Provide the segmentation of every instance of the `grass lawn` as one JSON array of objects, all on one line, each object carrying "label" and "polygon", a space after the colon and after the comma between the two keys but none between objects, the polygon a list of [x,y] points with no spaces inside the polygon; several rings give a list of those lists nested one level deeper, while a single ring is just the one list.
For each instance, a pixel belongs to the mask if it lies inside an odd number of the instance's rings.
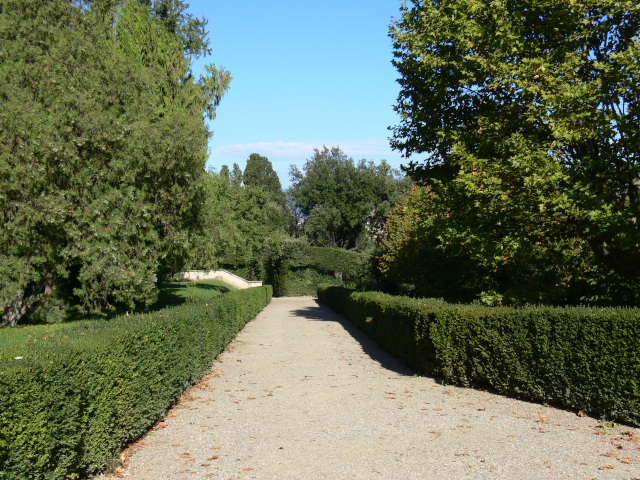
[{"label": "grass lawn", "polygon": [[[88,329],[95,329],[101,321],[110,320],[120,315],[126,314],[127,308],[123,306],[112,312],[108,312],[105,316],[99,316],[88,314],[72,313],[66,322],[56,324],[34,325],[26,325],[14,327],[0,327],[0,350],[12,345],[21,344],[25,342],[34,342],[45,341],[57,335],[79,334]],[[180,305],[188,301],[193,302],[206,301],[211,298],[233,290],[238,289],[218,280],[204,280],[196,282],[185,281],[165,283],[160,286],[158,300],[148,311],[152,311],[167,307]]]},{"label": "grass lawn", "polygon": [[166,283],[160,287],[158,302],[153,309],[179,305],[187,301],[193,301],[206,300],[214,296],[217,296],[227,292],[237,290],[237,288],[218,280],[204,280],[196,282],[186,281]]}]

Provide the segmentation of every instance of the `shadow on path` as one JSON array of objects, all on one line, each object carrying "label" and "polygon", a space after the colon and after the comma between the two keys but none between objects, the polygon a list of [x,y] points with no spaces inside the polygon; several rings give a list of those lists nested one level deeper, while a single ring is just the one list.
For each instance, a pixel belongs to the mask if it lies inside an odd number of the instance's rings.
[{"label": "shadow on path", "polygon": [[394,357],[388,353],[366,334],[356,326],[350,322],[343,316],[338,314],[328,307],[315,299],[316,306],[312,307],[308,307],[292,310],[290,314],[314,321],[327,322],[334,322],[340,324],[361,346],[364,352],[383,367],[400,375],[407,376],[412,376],[416,373]]}]

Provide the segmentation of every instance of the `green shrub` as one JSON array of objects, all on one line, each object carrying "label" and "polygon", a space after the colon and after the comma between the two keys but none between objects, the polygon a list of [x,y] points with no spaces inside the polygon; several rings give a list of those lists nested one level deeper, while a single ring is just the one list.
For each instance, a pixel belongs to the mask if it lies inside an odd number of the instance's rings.
[{"label": "green shrub", "polygon": [[317,288],[318,284],[323,283],[334,285],[342,285],[343,282],[334,278],[334,275],[320,272],[313,268],[301,268],[290,270],[288,276],[288,286],[287,295],[292,296],[315,296],[317,292]]},{"label": "green shrub", "polygon": [[54,337],[35,343],[15,343],[0,353],[0,478],[8,480],[76,478],[100,471],[126,445],[138,438],[178,400],[183,391],[208,371],[214,359],[231,340],[247,321],[251,320],[271,299],[271,288],[266,286],[233,292],[199,303],[191,303],[146,314],[118,317],[110,321],[78,322],[56,330]]},{"label": "green shrub", "polygon": [[322,285],[318,289],[318,296],[321,301],[348,318],[370,335],[384,348],[418,371],[440,374],[450,381],[461,384],[491,387],[503,394],[536,401],[553,403],[640,426],[640,309],[614,309],[538,307],[514,308],[447,304],[440,300],[425,300],[397,297],[375,292],[360,293],[341,287]]},{"label": "green shrub", "polygon": [[559,308],[547,307],[513,309],[507,308],[459,307],[444,309],[437,314],[431,332],[438,362],[445,377],[461,384],[489,385],[502,393],[533,400],[554,403],[640,426],[640,309]]},{"label": "green shrub", "polygon": [[284,245],[281,237],[275,237],[268,240],[264,254],[263,266],[264,274],[264,283],[273,286],[273,295],[277,297],[287,296],[288,290],[288,260]]},{"label": "green shrub", "polygon": [[294,269],[305,268],[310,267],[327,274],[342,273],[344,281],[358,281],[369,275],[369,271],[371,256],[357,252],[338,248],[320,247],[311,246],[304,242],[300,241],[291,241],[286,244],[290,261],[290,267]]},{"label": "green shrub", "polygon": [[424,373],[438,371],[438,367],[435,362],[434,351],[429,334],[429,330],[436,309],[445,305],[444,301],[435,299],[418,299],[393,296],[379,292],[357,292],[344,287],[336,287],[322,284],[318,288],[318,299],[345,316],[373,338],[386,350],[401,359],[409,366]]}]

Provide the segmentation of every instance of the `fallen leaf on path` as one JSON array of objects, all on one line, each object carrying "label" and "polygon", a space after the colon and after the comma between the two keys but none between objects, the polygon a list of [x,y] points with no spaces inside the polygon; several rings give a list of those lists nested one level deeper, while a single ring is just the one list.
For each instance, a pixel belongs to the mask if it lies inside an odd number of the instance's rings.
[{"label": "fallen leaf on path", "polygon": [[611,465],[604,465],[600,467],[599,466],[599,470],[603,470],[614,469],[615,467]]}]

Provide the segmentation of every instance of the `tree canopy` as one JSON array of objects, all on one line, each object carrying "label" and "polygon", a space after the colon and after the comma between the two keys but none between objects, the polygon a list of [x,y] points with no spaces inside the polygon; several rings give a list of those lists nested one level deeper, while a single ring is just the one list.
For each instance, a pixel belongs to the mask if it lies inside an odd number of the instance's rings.
[{"label": "tree canopy", "polygon": [[51,319],[59,318],[64,307],[62,293],[75,296],[85,308],[99,313],[116,303],[149,304],[155,299],[156,281],[161,274],[179,269],[189,257],[192,238],[200,233],[204,194],[203,177],[209,132],[203,118],[213,115],[230,79],[228,73],[210,66],[210,76],[196,82],[189,74],[190,65],[181,38],[158,22],[145,6],[131,1],[122,8],[110,1],[70,2],[63,0],[6,0],[0,10],[0,162],[0,305],[4,323],[14,324],[29,315]]},{"label": "tree canopy", "polygon": [[612,0],[566,1],[562,0],[434,1],[407,1],[390,29],[401,90],[395,108],[402,120],[393,129],[392,146],[410,160],[406,170],[416,179],[431,185],[434,197],[425,197],[425,208],[435,222],[431,229],[443,249],[467,257],[497,272],[526,270],[541,290],[546,282],[566,288],[579,279],[592,283],[607,278],[636,281],[640,275],[639,172],[640,96],[640,5]]},{"label": "tree canopy", "polygon": [[246,166],[242,176],[245,187],[252,188],[260,188],[278,203],[284,204],[285,200],[278,174],[274,170],[272,164],[267,158],[256,153],[252,153],[247,160]]},{"label": "tree canopy", "polygon": [[205,179],[211,194],[207,195],[205,226],[207,233],[202,239],[196,258],[196,268],[208,268],[221,265],[236,268],[248,267],[247,276],[259,277],[265,251],[272,237],[278,237],[291,233],[292,217],[286,206],[278,177],[267,158],[258,154],[252,154],[247,161],[247,165],[244,174],[238,164],[234,164],[232,173],[227,165],[222,166],[219,174],[208,172]]},{"label": "tree canopy", "polygon": [[187,12],[189,4],[180,0],[137,0],[140,5],[146,6],[154,19],[163,26],[165,30],[178,38],[182,44],[184,52],[188,55],[199,56],[211,54],[210,43],[205,29],[208,22],[206,18],[198,18]]},{"label": "tree canopy", "polygon": [[289,194],[293,201],[294,207],[304,220],[304,232],[315,245],[346,248],[355,248],[367,235],[375,237],[393,203],[400,198],[400,193],[407,183],[383,160],[379,165],[362,160],[356,164],[353,159],[348,157],[337,147],[329,148],[325,146],[322,150],[315,148],[313,157],[306,162],[302,172],[293,165],[290,170],[292,184],[289,190]]}]

